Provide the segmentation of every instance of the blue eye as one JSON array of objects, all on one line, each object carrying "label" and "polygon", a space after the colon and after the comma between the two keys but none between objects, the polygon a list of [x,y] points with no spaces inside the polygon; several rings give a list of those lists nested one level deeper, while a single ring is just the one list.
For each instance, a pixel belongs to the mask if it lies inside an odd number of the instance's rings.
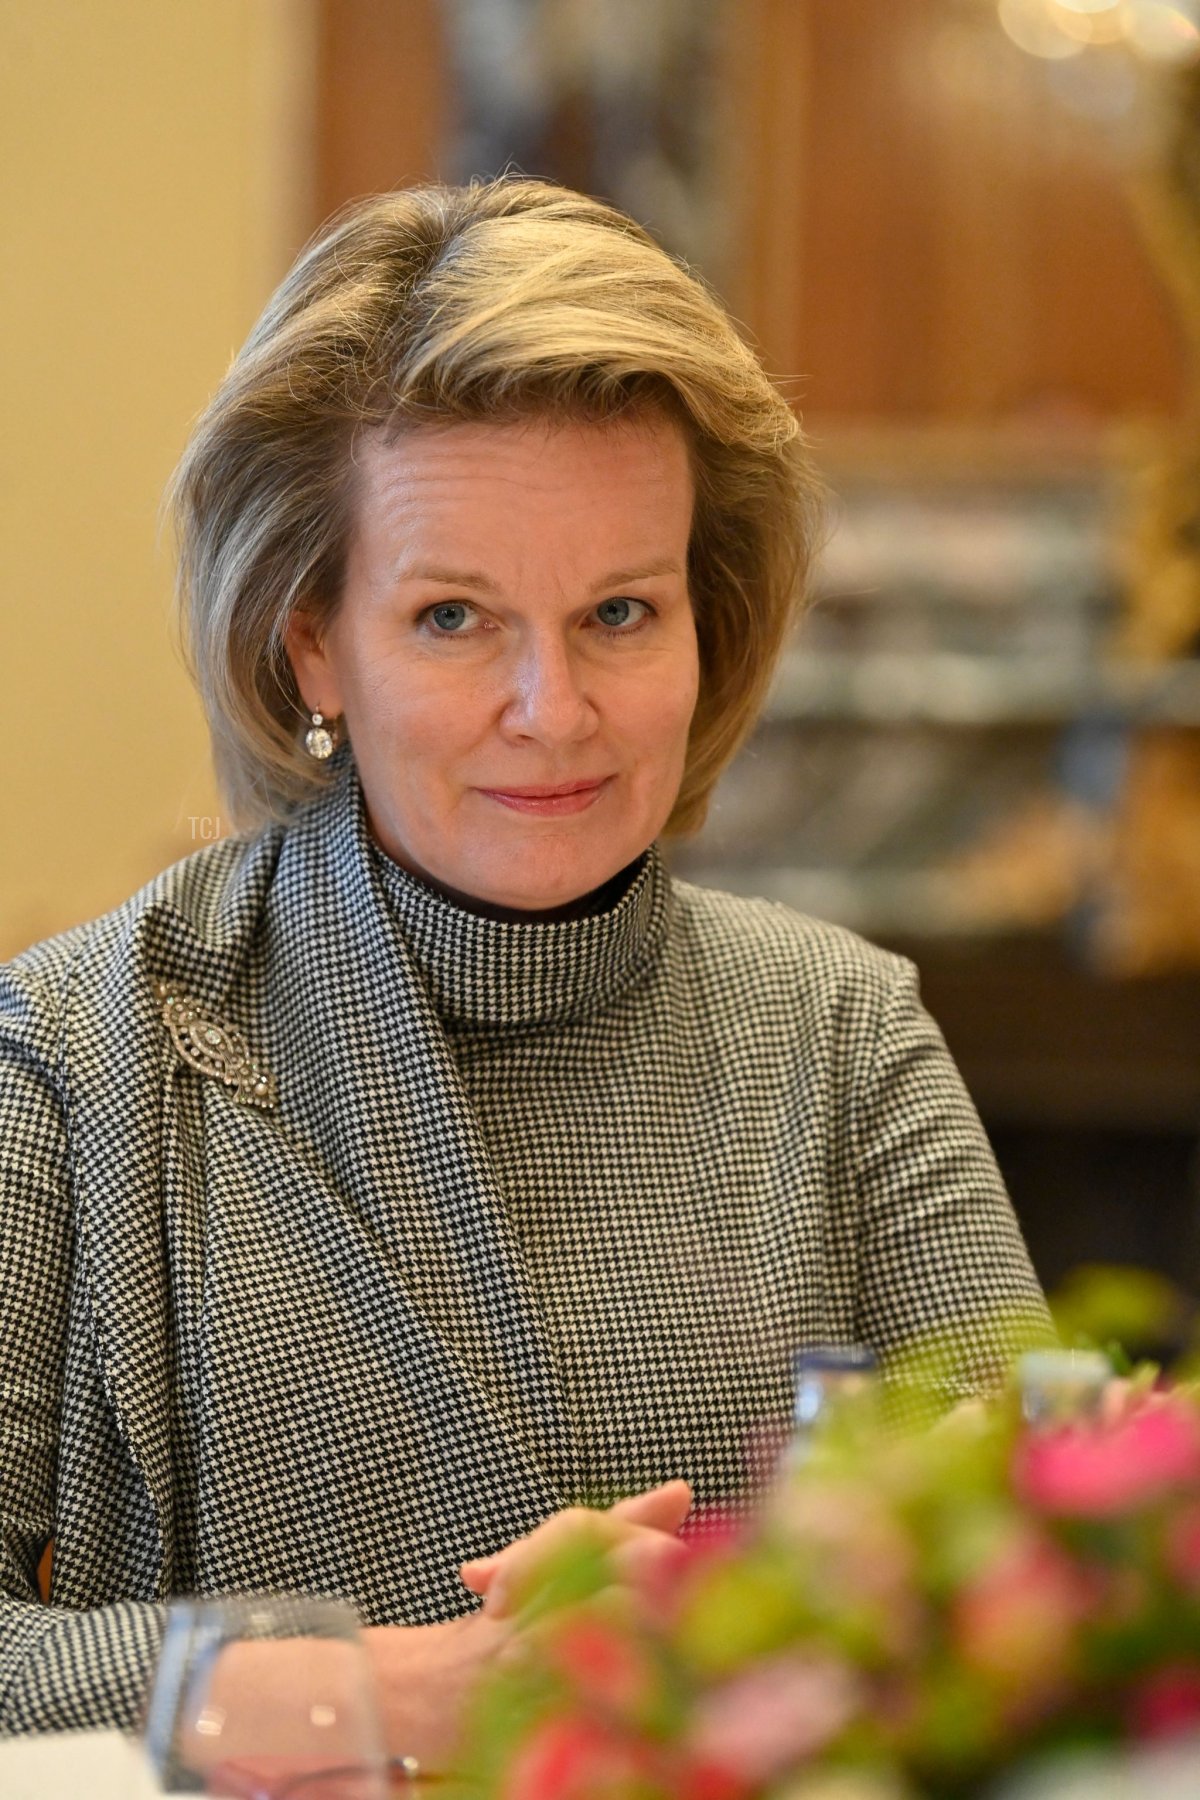
[{"label": "blue eye", "polygon": [[[607,629],[616,630],[634,623],[639,623],[649,610],[647,603],[634,599],[621,597],[603,601],[596,609],[596,615],[602,625]],[[633,609],[641,609],[636,614]]]},{"label": "blue eye", "polygon": [[438,632],[447,635],[460,633],[469,620],[472,609],[466,603],[442,603],[433,607],[427,616],[432,620]]}]

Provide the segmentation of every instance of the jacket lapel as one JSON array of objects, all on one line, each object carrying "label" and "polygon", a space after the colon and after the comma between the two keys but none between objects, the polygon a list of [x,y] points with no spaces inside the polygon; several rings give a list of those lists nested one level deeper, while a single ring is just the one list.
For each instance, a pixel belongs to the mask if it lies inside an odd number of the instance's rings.
[{"label": "jacket lapel", "polygon": [[487,1153],[442,1030],[381,889],[368,842],[361,792],[351,764],[327,805],[312,811],[286,838],[266,909],[268,1058],[278,1081],[280,1122],[314,1147],[339,1192],[352,1197],[411,1305],[515,1434],[566,1476],[572,1439],[565,1404],[519,1250],[509,1227]]},{"label": "jacket lapel", "polygon": [[[571,1493],[574,1443],[567,1407],[486,1154],[439,1024],[377,884],[357,777],[348,760],[332,790],[291,825],[178,866],[87,940],[74,972],[66,1041],[73,1156],[82,1248],[106,1390],[159,1518],[165,1593],[175,1570],[171,1408],[172,1308],[179,1292],[168,1263],[164,1205],[198,1208],[203,1252],[202,1330],[205,1392],[199,1500],[230,1526],[213,1537],[213,1581],[335,1586],[337,1558],[378,1575],[349,1581],[369,1617],[395,1616],[399,1592],[410,1616],[441,1616],[460,1608],[452,1561],[525,1531]],[[276,1081],[277,1105],[262,1111],[182,1061],[163,1024],[156,983],[163,981],[239,1031]],[[371,1489],[385,1454],[410,1482],[403,1526],[391,1507],[392,1556],[382,1546],[384,1495]],[[275,1566],[267,1550],[313,1483],[320,1490]],[[340,1541],[330,1508],[365,1507],[361,1532]],[[348,1446],[341,1462],[327,1457],[331,1432]],[[180,1107],[185,1084],[199,1084],[201,1103]],[[345,1490],[349,1469],[361,1486],[357,1504]],[[354,1371],[361,1356],[374,1373],[362,1383]],[[432,1491],[434,1512],[422,1515],[417,1501]],[[421,1562],[415,1590],[402,1571]],[[356,1364],[338,1371],[347,1345]]]},{"label": "jacket lapel", "polygon": [[86,933],[71,967],[63,1014],[63,1093],[80,1255],[105,1393],[155,1509],[162,1549],[161,1591],[172,1585],[174,1536],[169,1407],[169,1279],[165,1255],[162,1211],[164,1130],[178,1068],[161,1023],[154,982],[161,975],[178,982],[219,1013],[250,939],[251,924],[261,909],[278,847],[278,833],[269,830],[249,846],[223,846],[211,872],[226,872],[219,905],[210,917],[189,917],[177,870],[167,870],[153,885]]}]

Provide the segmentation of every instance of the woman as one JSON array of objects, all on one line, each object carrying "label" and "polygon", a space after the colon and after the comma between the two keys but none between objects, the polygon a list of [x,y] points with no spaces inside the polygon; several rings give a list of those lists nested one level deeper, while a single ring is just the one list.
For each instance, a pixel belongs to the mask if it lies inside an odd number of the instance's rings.
[{"label": "woman", "polygon": [[[952,1322],[965,1392],[986,1381],[998,1344],[988,1309],[1006,1300],[1043,1326],[1039,1290],[979,1123],[904,961],[786,909],[672,883],[656,842],[698,825],[716,777],[749,730],[792,616],[816,527],[816,489],[794,419],[712,295],[621,213],[551,185],[508,180],[387,195],[352,210],[307,251],[274,298],[197,429],[176,479],[184,623],[227,803],[245,830],[170,869],[112,915],[31,949],[0,974],[0,1507],[4,1529],[0,1725],[9,1732],[129,1721],[135,1714],[171,1593],[277,1589],[343,1593],[364,1617],[397,1750],[444,1744],[463,1681],[504,1642],[506,1597],[535,1533],[575,1503],[618,1504],[602,1525],[630,1560],[660,1553],[688,1507],[739,1493],[747,1433],[789,1409],[791,1351],[806,1339],[867,1340],[883,1353]],[[37,1605],[36,1566],[54,1538],[52,1605]]]}]

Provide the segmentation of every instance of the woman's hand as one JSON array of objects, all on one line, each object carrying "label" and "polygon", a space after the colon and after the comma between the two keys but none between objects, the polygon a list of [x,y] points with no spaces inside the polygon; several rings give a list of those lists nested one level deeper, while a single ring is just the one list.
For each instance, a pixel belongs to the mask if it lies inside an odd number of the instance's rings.
[{"label": "woman's hand", "polygon": [[494,1555],[462,1564],[459,1576],[471,1591],[486,1597],[481,1617],[494,1623],[510,1616],[534,1570],[558,1544],[585,1531],[609,1549],[615,1571],[624,1579],[635,1580],[645,1577],[658,1565],[681,1554],[676,1534],[692,1506],[692,1490],[685,1480],[676,1480],[619,1502],[604,1512],[575,1506],[555,1514],[530,1533]]},{"label": "woman's hand", "polygon": [[513,1628],[510,1622],[487,1619],[478,1611],[447,1622],[423,1626],[386,1626],[365,1628],[361,1634],[373,1669],[387,1750],[392,1757],[415,1757],[425,1769],[441,1771],[453,1765],[465,1704],[475,1683],[500,1657],[512,1639]]},{"label": "woman's hand", "polygon": [[439,1771],[453,1765],[464,1706],[475,1683],[517,1641],[512,1604],[532,1570],[554,1545],[582,1529],[592,1530],[612,1550],[616,1569],[625,1577],[639,1576],[658,1559],[680,1554],[676,1534],[691,1507],[692,1491],[685,1481],[676,1481],[619,1502],[606,1512],[574,1507],[554,1515],[532,1532],[495,1555],[462,1565],[464,1585],[486,1598],[483,1609],[446,1623],[415,1627],[389,1626],[364,1629],[362,1636],[372,1662],[389,1754],[415,1756],[424,1767]]}]

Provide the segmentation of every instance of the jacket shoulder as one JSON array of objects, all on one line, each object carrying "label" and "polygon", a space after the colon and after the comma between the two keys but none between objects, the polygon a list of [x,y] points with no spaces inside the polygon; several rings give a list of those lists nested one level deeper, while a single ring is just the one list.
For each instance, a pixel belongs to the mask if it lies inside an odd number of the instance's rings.
[{"label": "jacket shoulder", "polygon": [[20,1021],[31,1030],[39,1016],[46,1025],[59,1016],[72,971],[82,964],[107,966],[121,962],[137,938],[156,928],[175,940],[182,936],[199,950],[216,958],[235,957],[253,932],[266,898],[284,826],[271,825],[252,835],[232,837],[204,847],[159,873],[115,909],[34,944],[0,967],[0,1020]]},{"label": "jacket shoulder", "polygon": [[850,929],[803,914],[777,901],[743,896],[676,880],[673,884],[678,937],[699,969],[710,973],[714,987],[742,994],[753,993],[759,1003],[770,994],[811,1000],[861,999],[881,1006],[898,985],[916,980],[914,965],[905,957],[871,943]]},{"label": "jacket shoulder", "polygon": [[713,1019],[720,1017],[734,1034],[747,1030],[749,1021],[769,1039],[812,1031],[857,1053],[873,1045],[891,1008],[919,1006],[919,974],[911,960],[866,940],[843,925],[834,925],[780,903],[675,881],[676,978],[701,998],[703,1009]]}]

